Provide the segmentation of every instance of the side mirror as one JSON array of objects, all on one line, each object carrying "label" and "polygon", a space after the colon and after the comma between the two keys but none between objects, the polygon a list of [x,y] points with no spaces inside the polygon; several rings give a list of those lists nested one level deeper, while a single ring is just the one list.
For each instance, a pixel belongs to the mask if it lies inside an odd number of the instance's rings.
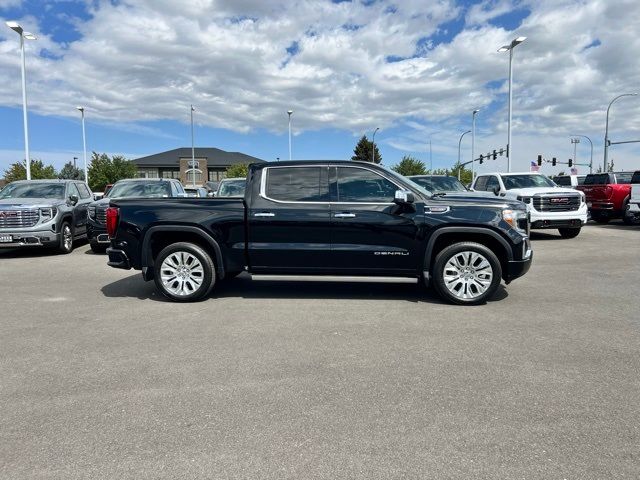
[{"label": "side mirror", "polygon": [[96,201],[100,200],[104,198],[104,195],[100,194],[93,194],[94,201]]},{"label": "side mirror", "polygon": [[409,191],[405,190],[397,190],[395,193],[394,198],[394,202],[397,204],[411,204],[415,201],[413,193]]},{"label": "side mirror", "polygon": [[216,197],[215,196],[215,192],[211,191],[209,191],[206,196],[210,198]]},{"label": "side mirror", "polygon": [[500,191],[500,187],[499,186],[495,186],[492,188],[492,192],[497,196],[498,196]]},{"label": "side mirror", "polygon": [[70,195],[69,197],[69,201],[71,205],[75,206],[78,203],[79,199],[77,195]]}]

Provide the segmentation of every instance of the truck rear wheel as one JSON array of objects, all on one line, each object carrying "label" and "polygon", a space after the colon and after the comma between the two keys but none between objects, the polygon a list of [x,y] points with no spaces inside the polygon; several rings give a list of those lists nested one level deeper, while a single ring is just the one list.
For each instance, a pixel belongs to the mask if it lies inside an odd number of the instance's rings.
[{"label": "truck rear wheel", "polygon": [[581,230],[581,228],[558,228],[559,232],[562,238],[568,239],[570,238],[574,238],[578,236]]},{"label": "truck rear wheel", "polygon": [[501,266],[498,258],[490,249],[481,244],[473,242],[460,242],[447,247],[438,253],[433,268],[434,287],[442,298],[452,303],[464,305],[475,305],[483,303],[493,296],[501,282],[502,274]]},{"label": "truck rear wheel", "polygon": [[155,260],[154,268],[155,272],[154,279],[156,286],[161,293],[172,301],[183,302],[189,302],[201,299],[207,295],[214,286],[216,278],[214,264],[209,254],[196,244],[184,242],[179,242],[167,246],[163,249]]}]

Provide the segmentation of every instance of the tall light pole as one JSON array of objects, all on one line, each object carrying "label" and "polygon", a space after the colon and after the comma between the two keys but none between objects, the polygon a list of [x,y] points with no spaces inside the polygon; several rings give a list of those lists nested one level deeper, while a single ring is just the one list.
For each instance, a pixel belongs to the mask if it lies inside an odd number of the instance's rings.
[{"label": "tall light pole", "polygon": [[509,82],[508,113],[508,122],[507,155],[507,171],[511,172],[512,144],[511,134],[512,114],[512,83],[513,65],[512,67],[513,59],[513,50],[516,46],[525,41],[527,37],[517,37],[509,45],[500,47],[497,52],[502,52],[509,51],[509,77],[508,84]]},{"label": "tall light pole", "polygon": [[[589,165],[590,169],[590,173],[592,173],[593,167],[593,144],[591,140],[588,136],[584,135],[570,135],[573,137],[580,137],[584,138],[588,140],[590,144],[590,148],[591,152],[590,157],[590,163]],[[575,157],[575,152],[574,155]]]},{"label": "tall light pole", "polygon": [[474,166],[475,162],[474,163],[475,155],[475,123],[476,115],[479,111],[480,110],[476,109],[472,112],[472,140],[471,155],[472,177],[472,183],[475,178],[475,170]]},{"label": "tall light pole", "polygon": [[573,160],[574,166],[577,162],[577,144],[581,143],[579,138],[571,138],[571,142],[574,146],[574,153]]},{"label": "tall light pole", "polygon": [[375,136],[376,132],[380,129],[377,126],[373,133],[372,138],[372,163],[375,163]]},{"label": "tall light pole", "polygon": [[458,180],[460,180],[462,166],[460,165],[461,161],[461,142],[463,138],[466,134],[471,133],[471,130],[470,130],[463,132],[459,139],[458,152]]},{"label": "tall light pole", "polygon": [[288,116],[288,129],[289,149],[289,160],[292,160],[292,147],[291,126],[291,116],[293,112],[292,110],[288,110],[287,112]]},{"label": "tall light pole", "polygon": [[21,61],[22,88],[23,106],[23,118],[24,130],[25,150],[26,172],[27,180],[31,180],[31,176],[29,142],[27,108],[26,77],[25,52],[24,40],[34,40],[38,39],[35,35],[24,31],[22,27],[15,21],[7,21],[6,25],[20,35]]},{"label": "tall light pole", "polygon": [[81,113],[82,132],[83,144],[83,148],[84,170],[85,182],[89,183],[88,182],[88,178],[87,155],[86,145],[85,122],[85,107],[80,106],[76,107]]},{"label": "tall light pole", "polygon": [[430,173],[433,173],[432,153],[432,137],[430,133],[429,138],[429,149]]},{"label": "tall light pole", "polygon": [[196,173],[195,162],[195,158],[194,135],[194,130],[193,113],[195,110],[194,106],[191,104],[190,108],[191,124],[191,132],[192,154],[192,159],[191,163],[192,175],[192,186],[194,187],[196,186],[195,179]]},{"label": "tall light pole", "polygon": [[608,172],[608,153],[609,141],[608,134],[609,112],[611,107],[614,102],[620,98],[627,96],[637,96],[639,93],[627,93],[616,96],[612,99],[608,106],[606,114],[606,122],[604,142],[604,172]]}]

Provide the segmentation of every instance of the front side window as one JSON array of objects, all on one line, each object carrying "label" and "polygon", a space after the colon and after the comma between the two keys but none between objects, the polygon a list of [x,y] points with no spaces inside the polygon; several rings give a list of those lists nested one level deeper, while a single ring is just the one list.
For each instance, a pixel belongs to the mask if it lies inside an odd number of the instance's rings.
[{"label": "front side window", "polygon": [[395,184],[376,173],[366,169],[349,167],[338,167],[337,172],[338,202],[345,202],[350,203],[354,202],[377,203],[391,203],[394,201],[395,193],[399,188]]},{"label": "front side window", "polygon": [[266,182],[265,195],[270,199],[288,202],[328,202],[328,180],[327,167],[282,167],[280,168],[268,168],[266,174],[267,175]]},{"label": "front side window", "polygon": [[495,187],[500,188],[500,185],[497,177],[495,176],[489,176],[487,181],[485,190],[489,191],[493,191]]},{"label": "front side window", "polygon": [[92,197],[91,196],[90,191],[86,185],[81,183],[76,184],[76,185],[80,194],[80,198],[84,199]]},{"label": "front side window", "polygon": [[28,182],[24,183],[13,183],[6,186],[0,193],[0,199],[19,198],[28,198],[65,199],[65,185],[61,183],[51,183]]},{"label": "front side window", "polygon": [[79,199],[80,198],[80,194],[76,186],[76,184],[72,183],[69,184],[68,195],[71,196],[75,196]]},{"label": "front side window", "polygon": [[507,190],[524,188],[545,187],[556,187],[556,184],[547,177],[543,175],[534,175],[523,174],[521,175],[507,175],[503,176],[503,182]]}]

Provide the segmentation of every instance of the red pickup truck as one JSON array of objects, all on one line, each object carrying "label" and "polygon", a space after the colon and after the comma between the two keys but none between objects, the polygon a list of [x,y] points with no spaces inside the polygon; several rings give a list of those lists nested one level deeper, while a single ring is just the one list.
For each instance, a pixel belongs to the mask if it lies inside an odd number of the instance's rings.
[{"label": "red pickup truck", "polygon": [[587,175],[583,184],[576,187],[579,190],[583,191],[586,197],[587,205],[591,214],[591,218],[600,223],[606,223],[613,218],[622,218],[626,224],[633,224],[633,218],[627,214],[627,206],[630,198],[631,182],[634,172],[611,172],[609,173],[599,173]]}]

